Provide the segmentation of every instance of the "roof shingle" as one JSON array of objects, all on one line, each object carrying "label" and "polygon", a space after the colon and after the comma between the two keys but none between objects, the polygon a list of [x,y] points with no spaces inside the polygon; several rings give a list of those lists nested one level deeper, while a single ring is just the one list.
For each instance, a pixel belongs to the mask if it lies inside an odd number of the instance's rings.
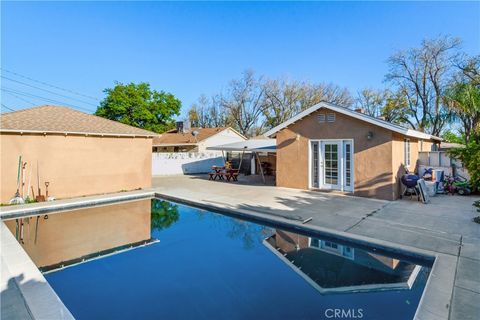
[{"label": "roof shingle", "polygon": [[[227,129],[226,127],[206,128],[196,127],[192,127],[189,132],[183,133],[178,133],[176,129],[168,131],[153,139],[153,146],[170,145],[176,145],[195,144],[204,140],[210,137]],[[193,131],[197,131],[198,134],[195,138],[192,134]]]},{"label": "roof shingle", "polygon": [[45,105],[27,109],[11,112],[1,114],[1,121],[0,132],[27,132],[50,133],[80,134],[99,135],[122,136],[155,137],[156,133],[93,115],[85,113],[65,107],[59,106]]}]

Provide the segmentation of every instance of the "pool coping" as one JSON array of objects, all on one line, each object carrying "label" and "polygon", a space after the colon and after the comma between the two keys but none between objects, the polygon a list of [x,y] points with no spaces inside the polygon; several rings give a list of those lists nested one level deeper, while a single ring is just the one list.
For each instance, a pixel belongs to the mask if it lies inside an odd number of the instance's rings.
[{"label": "pool coping", "polygon": [[16,205],[1,207],[0,210],[0,219],[4,220],[30,216],[67,211],[89,207],[96,206],[106,205],[120,202],[137,200],[154,197],[154,190],[140,190],[138,191],[134,191],[118,193],[67,199],[21,205]]},{"label": "pool coping", "polygon": [[[2,252],[1,256],[2,268],[7,269],[5,273],[9,276],[7,287],[10,285],[16,285],[29,315],[33,319],[62,319],[69,320],[74,318],[68,309],[64,304],[22,247],[2,220],[0,225],[2,244],[1,243]],[[11,283],[13,278],[14,284]],[[2,278],[2,282],[6,280]]]},{"label": "pool coping", "polygon": [[[0,208],[0,220],[12,219],[20,217],[51,213],[56,213],[89,207],[150,198],[154,197],[236,217],[245,218],[258,222],[271,224],[296,231],[318,234],[347,242],[354,242],[359,245],[409,257],[432,262],[431,272],[426,284],[414,318],[424,320],[448,319],[450,310],[454,285],[456,265],[458,257],[368,237],[318,226],[305,224],[301,221],[291,220],[284,217],[238,208],[224,204],[207,203],[180,197],[163,194],[152,190],[145,190],[88,197],[61,200],[34,205],[25,205]],[[2,262],[11,265],[12,255],[22,256],[22,264],[17,264],[14,270],[18,272],[27,271],[32,274],[34,279],[43,284],[41,291],[45,293],[51,301],[46,309],[57,309],[51,306],[56,305],[59,310],[65,310],[72,318],[66,317],[61,319],[73,319],[70,313],[21,246],[14,238],[2,220],[2,229],[9,232],[2,232],[2,240],[4,233],[8,233],[15,243],[10,243],[9,247],[13,254],[6,254],[5,250],[2,250]],[[29,291],[30,289],[21,282],[16,282],[29,309],[42,303],[36,294],[32,296]],[[37,308],[38,312],[31,312],[33,319],[45,319],[46,310]]]}]

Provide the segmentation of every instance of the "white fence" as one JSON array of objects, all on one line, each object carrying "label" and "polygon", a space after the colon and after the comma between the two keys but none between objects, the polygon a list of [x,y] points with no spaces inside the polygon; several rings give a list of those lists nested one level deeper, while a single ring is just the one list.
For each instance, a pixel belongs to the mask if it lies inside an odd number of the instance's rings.
[{"label": "white fence", "polygon": [[419,161],[418,172],[421,177],[425,171],[425,169],[430,168],[442,170],[447,174],[450,175],[452,174],[452,166],[455,166],[456,173],[466,178],[470,178],[468,172],[460,160],[451,157],[444,151],[420,151],[419,154],[418,163]]},{"label": "white fence", "polygon": [[464,166],[459,160],[452,158],[444,151],[420,151],[419,154],[419,164],[427,166],[436,167],[449,167],[454,164],[458,169]]},{"label": "white fence", "polygon": [[185,174],[206,173],[211,171],[211,167],[215,165],[220,166],[224,164],[223,158],[221,152],[206,152],[204,153],[188,152],[182,153],[152,153],[152,176],[159,176]]}]

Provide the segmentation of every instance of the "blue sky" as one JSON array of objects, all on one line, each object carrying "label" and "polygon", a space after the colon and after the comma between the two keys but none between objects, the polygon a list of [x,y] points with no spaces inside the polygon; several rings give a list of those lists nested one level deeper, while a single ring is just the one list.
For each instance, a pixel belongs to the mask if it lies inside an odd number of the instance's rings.
[{"label": "blue sky", "polygon": [[[149,82],[154,89],[169,91],[181,99],[184,111],[203,93],[209,95],[219,92],[233,78],[239,77],[243,70],[250,69],[268,77],[284,77],[315,82],[330,82],[349,88],[353,93],[364,87],[384,87],[383,81],[387,68],[385,61],[396,50],[417,46],[423,38],[449,34],[463,39],[463,50],[470,54],[480,54],[480,3],[416,2],[279,2],[207,3],[151,2],[49,2],[2,2],[1,15],[1,65],[3,69],[101,99],[103,89],[113,86],[114,82]],[[46,102],[45,97],[93,111],[97,101],[60,91],[56,92],[78,100],[71,100],[13,82],[3,78],[1,87],[37,96],[25,96],[2,93],[2,103],[10,108],[19,109]],[[33,82],[3,71],[2,76],[37,85]]]}]

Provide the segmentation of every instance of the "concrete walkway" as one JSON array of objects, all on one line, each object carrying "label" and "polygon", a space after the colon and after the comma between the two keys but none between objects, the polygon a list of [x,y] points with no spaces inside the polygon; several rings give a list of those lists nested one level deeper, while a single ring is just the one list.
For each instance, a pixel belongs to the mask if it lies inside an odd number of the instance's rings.
[{"label": "concrete walkway", "polygon": [[[480,279],[477,274],[480,269],[480,225],[472,222],[472,218],[478,214],[471,204],[480,197],[442,196],[433,197],[428,205],[412,200],[401,200],[392,202],[332,194],[259,185],[236,184],[217,181],[208,181],[202,176],[174,176],[153,179],[153,186],[158,194],[187,203],[213,209],[251,216],[278,222],[283,222],[303,228],[308,228],[341,237],[349,237],[402,252],[411,252],[421,255],[436,257],[416,318],[421,319],[480,319]],[[313,218],[307,223],[303,223],[307,218]]]}]

